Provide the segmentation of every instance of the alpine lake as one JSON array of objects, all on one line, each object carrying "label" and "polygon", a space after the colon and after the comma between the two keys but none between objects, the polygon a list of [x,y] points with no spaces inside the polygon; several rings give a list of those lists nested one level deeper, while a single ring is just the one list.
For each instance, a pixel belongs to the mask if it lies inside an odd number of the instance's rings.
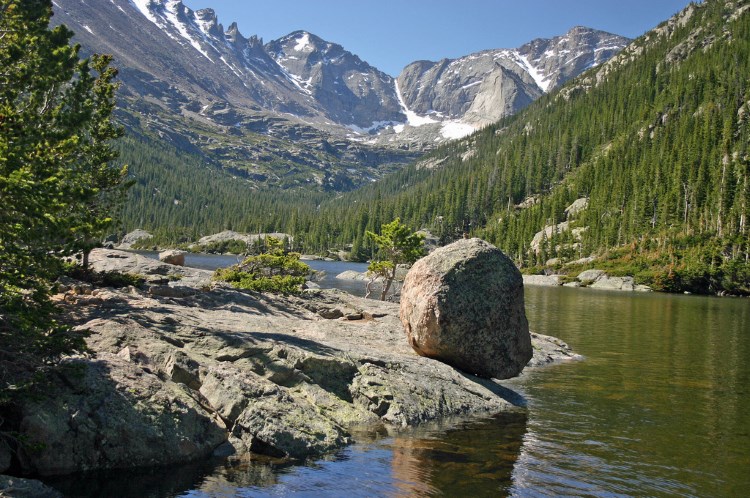
[{"label": "alpine lake", "polygon": [[[525,399],[526,410],[488,417],[447,420],[414,428],[377,427],[353,433],[356,443],[324,458],[294,463],[261,458],[234,464],[220,459],[185,466],[131,471],[110,471],[44,480],[71,497],[116,497],[402,496],[750,496],[750,300],[744,299],[526,286],[526,311],[531,330],[561,338],[585,359],[526,371],[518,378],[501,382]],[[338,281],[333,276],[347,269],[363,271],[366,265],[335,262],[310,261],[312,268],[327,272],[320,284],[362,294],[364,282]],[[235,257],[188,255],[187,265],[210,269],[235,263]]]}]

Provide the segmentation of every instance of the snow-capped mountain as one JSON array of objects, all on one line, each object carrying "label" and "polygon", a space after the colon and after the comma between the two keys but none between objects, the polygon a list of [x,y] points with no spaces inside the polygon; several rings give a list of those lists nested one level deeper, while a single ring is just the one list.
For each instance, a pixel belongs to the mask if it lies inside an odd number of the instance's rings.
[{"label": "snow-capped mountain", "polygon": [[551,90],[584,71],[605,61],[626,46],[630,40],[624,37],[583,27],[575,27],[565,35],[549,39],[536,39],[516,49],[488,50],[453,60],[444,59],[438,62],[417,61],[407,66],[398,77],[398,89],[405,107],[425,121],[442,121],[444,132],[446,123],[476,127],[489,124],[518,111],[546,92]]},{"label": "snow-capped mountain", "polygon": [[293,80],[301,92],[311,96],[324,108],[327,116],[337,123],[348,125],[353,129],[372,128],[374,123],[389,121],[399,121],[404,119],[399,103],[393,91],[393,78],[371,66],[339,45],[327,42],[312,34],[302,31],[298,31],[266,44],[265,49]]},{"label": "snow-capped mountain", "polygon": [[[178,0],[54,0],[54,23],[64,23],[74,30],[85,52],[113,53],[123,86],[121,93],[131,117],[124,120],[131,127],[150,130],[181,148],[199,151],[265,182],[284,182],[291,175],[275,173],[281,163],[291,170],[296,181],[317,183],[332,188],[351,187],[373,179],[440,141],[465,135],[481,126],[523,108],[544,93],[591,66],[599,64],[625,46],[627,38],[579,27],[558,38],[535,40],[517,49],[489,50],[454,60],[416,62],[407,66],[396,80],[336,44],[300,30],[265,44],[256,36],[243,37],[236,23],[225,29],[211,8],[193,11]],[[252,138],[259,134],[271,139]]]}]

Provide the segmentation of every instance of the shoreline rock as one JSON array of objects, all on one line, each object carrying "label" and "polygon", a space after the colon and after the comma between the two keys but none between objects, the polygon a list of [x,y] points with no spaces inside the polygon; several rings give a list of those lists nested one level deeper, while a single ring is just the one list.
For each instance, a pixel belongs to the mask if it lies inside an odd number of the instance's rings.
[{"label": "shoreline rock", "polygon": [[134,244],[138,241],[142,239],[149,239],[153,237],[151,233],[141,229],[137,229],[131,232],[130,232],[124,236],[120,242],[116,247],[118,249],[131,249]]},{"label": "shoreline rock", "polygon": [[494,246],[478,238],[460,240],[436,250],[413,265],[404,282],[401,295],[400,315],[409,343],[418,354],[439,360],[481,377],[504,379],[517,376],[532,357],[532,349],[525,310],[523,284],[520,272],[509,258]]},{"label": "shoreline rock", "polygon": [[63,498],[63,494],[52,488],[37,480],[4,475],[0,475],[0,497],[31,498]]},{"label": "shoreline rock", "polygon": [[[23,451],[14,463],[30,474],[47,475],[87,470],[186,462],[207,457],[218,447],[237,456],[250,452],[295,459],[318,455],[350,443],[352,427],[375,424],[406,426],[450,416],[500,412],[521,409],[524,400],[497,381],[471,376],[436,360],[417,356],[407,344],[398,315],[398,304],[364,299],[336,290],[310,291],[298,296],[263,295],[210,284],[210,272],[168,265],[134,254],[99,249],[92,252],[92,269],[118,269],[157,278],[179,273],[180,281],[155,286],[169,288],[177,283],[193,292],[168,296],[138,288],[96,289],[89,295],[58,295],[79,330],[88,332],[89,355],[65,359],[45,392],[22,407],[18,426],[31,443],[44,442],[43,447]],[[554,359],[552,354],[562,348],[541,335],[533,339],[537,367]]]},{"label": "shoreline rock", "polygon": [[609,276],[605,271],[593,269],[581,272],[574,281],[566,281],[568,276],[562,275],[523,275],[523,279],[524,285],[543,286],[547,286],[584,287],[594,289],[645,292],[651,292],[653,291],[649,286],[636,284],[634,278],[630,276],[621,277]]},{"label": "shoreline rock", "polygon": [[185,266],[185,258],[186,252],[179,250],[167,250],[159,253],[158,256],[159,261],[169,264],[179,266]]}]

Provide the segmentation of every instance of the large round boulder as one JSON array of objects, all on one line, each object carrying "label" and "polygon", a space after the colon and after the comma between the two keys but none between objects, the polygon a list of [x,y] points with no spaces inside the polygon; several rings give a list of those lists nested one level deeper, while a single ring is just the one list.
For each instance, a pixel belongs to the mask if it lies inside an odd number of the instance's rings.
[{"label": "large round boulder", "polygon": [[482,240],[474,238],[461,240],[436,250],[426,257],[416,262],[407,275],[402,288],[400,314],[410,345],[418,354],[442,361],[468,373],[483,377],[503,379],[518,375],[533,355],[524,304],[523,281],[520,273],[511,260],[497,248]]}]

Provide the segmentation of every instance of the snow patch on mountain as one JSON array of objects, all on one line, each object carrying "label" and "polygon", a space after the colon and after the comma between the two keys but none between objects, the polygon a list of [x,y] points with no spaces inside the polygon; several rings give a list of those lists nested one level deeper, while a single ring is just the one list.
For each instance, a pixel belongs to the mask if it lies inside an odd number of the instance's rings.
[{"label": "snow patch on mountain", "polygon": [[365,128],[352,124],[347,125],[346,127],[354,132],[358,134],[370,134],[376,131],[389,126],[398,126],[398,123],[391,121],[377,121],[372,123],[370,127]]},{"label": "snow patch on mountain", "polygon": [[301,34],[301,35],[296,41],[294,48],[295,51],[300,52],[313,52],[314,48],[310,41],[309,33],[306,32]]},{"label": "snow patch on mountain", "polygon": [[[182,13],[185,14],[190,13],[196,22],[196,29],[203,32],[197,21],[193,12],[182,4],[181,0],[168,0],[161,4],[152,0],[129,0],[138,10],[143,15],[150,21],[158,27],[168,36],[174,40],[180,40],[171,33],[170,34],[169,26],[175,29],[179,35],[200,53],[210,61],[215,62],[203,48],[199,41],[191,35],[187,25],[179,19],[178,8],[184,9]],[[154,7],[162,7],[163,15],[157,16]],[[204,41],[207,36],[203,35]]]},{"label": "snow patch on mountain", "polygon": [[476,128],[469,124],[456,120],[450,120],[452,121],[447,121],[442,124],[440,132],[442,137],[450,140],[463,138],[475,132]]},{"label": "snow patch on mountain", "polygon": [[513,51],[514,58],[521,66],[532,78],[540,89],[547,93],[550,83],[550,79],[530,63],[528,57],[521,55],[517,51]]},{"label": "snow patch on mountain", "polygon": [[213,25],[213,22],[198,18],[198,16],[194,14],[194,20],[197,26],[205,38],[211,36],[210,29]]},{"label": "snow patch on mountain", "polygon": [[[408,108],[398,85],[397,80],[394,80],[395,91],[396,91],[398,101],[401,107],[402,111],[407,117],[407,124],[414,127],[418,127],[423,125],[440,122],[426,116],[421,116]],[[394,128],[397,132],[403,131],[403,126],[395,127]]]},{"label": "snow patch on mountain", "polygon": [[165,5],[165,15],[167,19],[178,31],[181,36],[186,40],[198,51],[208,59],[209,61],[214,62],[205,50],[203,49],[198,40],[192,37],[189,32],[186,25],[179,20],[177,13],[177,7],[179,6],[184,8],[180,0],[169,0]]},{"label": "snow patch on mountain", "polygon": [[148,19],[159,27],[163,29],[165,27],[160,24],[158,19],[153,13],[149,7],[153,0],[130,0],[133,5]]},{"label": "snow patch on mountain", "polygon": [[462,86],[461,89],[465,89],[463,90],[470,88],[474,86],[480,85],[482,84],[482,80],[478,80],[478,81],[473,82]]}]

